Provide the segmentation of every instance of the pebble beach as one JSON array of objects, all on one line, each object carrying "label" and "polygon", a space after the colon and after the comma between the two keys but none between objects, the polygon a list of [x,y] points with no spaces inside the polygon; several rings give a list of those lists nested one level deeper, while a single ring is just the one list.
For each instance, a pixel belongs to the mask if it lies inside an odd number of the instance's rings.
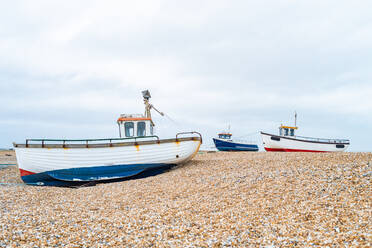
[{"label": "pebble beach", "polygon": [[[270,153],[262,152],[254,153],[200,152],[192,161],[155,176],[78,188],[40,187],[23,185],[16,165],[0,169],[0,243],[0,247],[372,247],[371,179],[372,175],[372,153]],[[14,151],[0,151],[0,163],[16,163]]]}]

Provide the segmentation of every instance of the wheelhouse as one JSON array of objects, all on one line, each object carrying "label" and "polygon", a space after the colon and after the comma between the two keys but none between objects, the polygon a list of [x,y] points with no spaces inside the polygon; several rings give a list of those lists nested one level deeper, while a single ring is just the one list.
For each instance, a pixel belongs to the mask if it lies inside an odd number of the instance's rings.
[{"label": "wheelhouse", "polygon": [[119,134],[120,138],[128,138],[139,137],[152,136],[154,131],[153,130],[154,125],[151,119],[146,117],[142,115],[132,114],[121,114],[117,121],[119,129]]},{"label": "wheelhouse", "polygon": [[218,136],[220,139],[231,139],[232,134],[230,133],[219,133]]},{"label": "wheelhouse", "polygon": [[298,127],[285,126],[281,125],[279,128],[279,135],[282,136],[295,136],[295,130],[299,129],[298,128]]}]

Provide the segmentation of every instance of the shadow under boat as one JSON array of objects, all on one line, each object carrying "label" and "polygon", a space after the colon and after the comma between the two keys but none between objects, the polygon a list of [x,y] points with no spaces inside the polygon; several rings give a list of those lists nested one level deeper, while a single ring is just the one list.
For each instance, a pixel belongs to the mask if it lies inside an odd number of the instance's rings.
[{"label": "shadow under boat", "polygon": [[165,166],[158,168],[154,168],[146,170],[136,175],[128,177],[104,180],[83,182],[74,182],[58,181],[54,180],[53,184],[49,184],[46,186],[58,187],[73,188],[90,187],[95,186],[101,184],[113,183],[117,182],[121,182],[146,178],[159,175],[167,172],[172,168],[178,166],[176,165],[167,165],[169,166]]}]

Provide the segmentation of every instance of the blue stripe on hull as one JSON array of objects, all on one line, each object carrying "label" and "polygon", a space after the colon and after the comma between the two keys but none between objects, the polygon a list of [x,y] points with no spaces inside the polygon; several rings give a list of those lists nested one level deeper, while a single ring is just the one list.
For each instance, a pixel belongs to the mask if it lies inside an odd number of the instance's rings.
[{"label": "blue stripe on hull", "polygon": [[90,182],[115,180],[134,176],[139,174],[145,171],[160,168],[168,168],[173,166],[169,164],[158,163],[154,164],[143,164],[125,165],[103,166],[76,168],[57,170],[40,173],[32,174],[33,175],[22,176],[22,180],[27,184],[35,185],[54,186],[64,186],[79,185],[84,184]]},{"label": "blue stripe on hull", "polygon": [[248,144],[232,142],[223,141],[218,139],[213,139],[214,142],[216,147],[219,151],[258,151],[259,149],[257,145],[253,144]]}]

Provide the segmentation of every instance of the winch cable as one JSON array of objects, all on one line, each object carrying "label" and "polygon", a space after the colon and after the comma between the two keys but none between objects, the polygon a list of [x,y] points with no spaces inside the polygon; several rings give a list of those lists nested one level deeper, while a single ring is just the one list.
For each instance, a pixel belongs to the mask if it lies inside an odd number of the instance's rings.
[{"label": "winch cable", "polygon": [[257,131],[255,132],[243,135],[236,137],[237,138],[252,137],[257,135],[261,132]]},{"label": "winch cable", "polygon": [[257,141],[259,140],[259,133],[261,133],[257,131],[255,132],[239,136],[236,137],[236,139],[245,139],[249,138]]},{"label": "winch cable", "polygon": [[173,123],[177,125],[178,126],[180,126],[179,122],[176,121],[167,114],[164,113],[164,116]]}]

